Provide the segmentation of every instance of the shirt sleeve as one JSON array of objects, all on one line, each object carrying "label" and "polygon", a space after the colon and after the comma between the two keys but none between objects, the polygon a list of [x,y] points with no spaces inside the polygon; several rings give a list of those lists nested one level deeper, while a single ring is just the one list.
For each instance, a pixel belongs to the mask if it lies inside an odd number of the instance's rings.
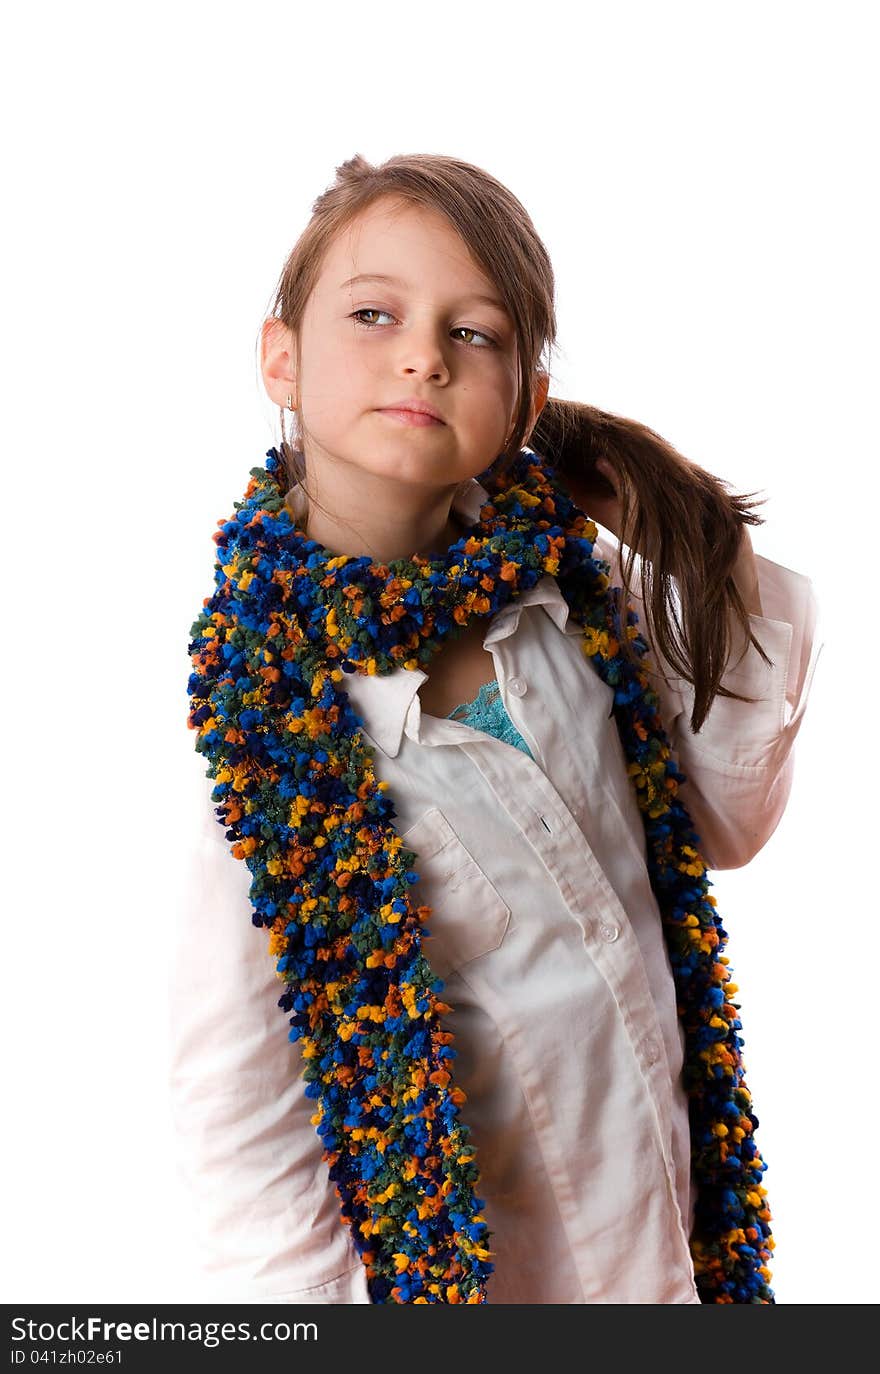
[{"label": "shirt sleeve", "polygon": [[300,1043],[287,1039],[288,1019],[277,1004],[287,985],[276,975],[276,959],[268,953],[269,931],[252,925],[248,865],[234,858],[222,825],[216,817],[204,758],[193,754],[192,828],[185,855],[185,876],[175,914],[169,963],[170,1105],[180,1173],[194,1203],[196,1229],[207,1285],[226,1301],[282,1303],[369,1303],[365,1268],[340,1213],[339,1200],[322,1155],[323,1143],[310,1119],[317,1104],[305,1094]]},{"label": "shirt sleeve", "polygon": [[[630,603],[638,616],[638,628],[649,647],[648,662],[660,672],[650,680],[660,699],[661,716],[676,761],[687,782],[680,784],[678,795],[693,820],[707,866],[719,870],[743,867],[762,849],[777,828],[790,796],[794,773],[794,744],[802,723],[816,665],[823,646],[818,603],[811,579],[756,554],[760,599],[764,615],[749,615],[751,629],[771,661],[768,666],[751,643],[743,656],[744,639],[735,620],[730,663],[720,682],[728,689],[756,699],[750,702],[716,696],[698,734],[689,727],[695,692],[690,684],[675,673],[648,636],[643,606],[640,559],[635,558]],[[600,530],[594,553],[610,563],[612,583],[622,585],[621,548],[615,537]]]}]

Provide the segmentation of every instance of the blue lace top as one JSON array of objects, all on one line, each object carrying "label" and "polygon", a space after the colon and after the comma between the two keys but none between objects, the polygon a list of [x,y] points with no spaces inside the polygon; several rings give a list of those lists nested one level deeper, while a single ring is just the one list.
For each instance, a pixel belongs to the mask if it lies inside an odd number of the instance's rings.
[{"label": "blue lace top", "polygon": [[482,731],[518,748],[533,758],[531,750],[511,720],[503,704],[497,679],[483,685],[477,695],[472,701],[458,705],[446,718],[459,720],[473,728]]}]

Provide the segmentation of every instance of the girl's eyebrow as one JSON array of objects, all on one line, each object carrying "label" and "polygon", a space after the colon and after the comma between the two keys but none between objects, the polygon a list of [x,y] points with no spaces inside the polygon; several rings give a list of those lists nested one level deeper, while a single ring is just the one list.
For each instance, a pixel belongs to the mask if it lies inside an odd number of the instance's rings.
[{"label": "girl's eyebrow", "polygon": [[[398,278],[384,274],[370,274],[364,273],[353,276],[342,283],[340,289],[346,289],[356,283],[365,281],[378,282],[400,286],[406,289],[409,284]],[[492,306],[506,314],[508,313],[502,302],[495,297],[476,292],[469,295],[465,298]]]}]

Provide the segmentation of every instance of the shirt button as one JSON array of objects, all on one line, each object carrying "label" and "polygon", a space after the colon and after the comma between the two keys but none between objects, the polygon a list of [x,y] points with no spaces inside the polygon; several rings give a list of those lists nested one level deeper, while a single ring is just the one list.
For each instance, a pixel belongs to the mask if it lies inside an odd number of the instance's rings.
[{"label": "shirt button", "polygon": [[603,938],[610,942],[616,940],[619,934],[619,928],[615,925],[603,921],[600,925],[600,932]]},{"label": "shirt button", "polygon": [[516,676],[510,678],[507,685],[510,692],[517,697],[523,696],[527,691],[527,684],[523,678]]}]

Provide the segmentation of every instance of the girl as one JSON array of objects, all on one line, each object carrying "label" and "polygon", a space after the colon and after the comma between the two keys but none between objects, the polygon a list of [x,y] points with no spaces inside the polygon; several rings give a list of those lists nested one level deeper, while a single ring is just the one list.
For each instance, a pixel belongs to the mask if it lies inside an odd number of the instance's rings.
[{"label": "girl", "polygon": [[178,929],[173,988],[172,1100],[184,1172],[196,1196],[208,1266],[228,1299],[286,1302],[772,1303],[770,1214],[743,1067],[723,930],[705,869],[745,866],[774,833],[791,791],[793,754],[819,649],[810,580],[752,553],[750,505],[642,425],[550,396],[541,354],[555,343],[553,276],[546,252],[519,201],[485,171],[446,156],[398,156],[375,168],[358,155],[342,165],[285,265],[260,347],[263,384],[282,414],[281,439],[219,530],[215,589],[192,628],[189,726],[196,731],[199,830]]}]

